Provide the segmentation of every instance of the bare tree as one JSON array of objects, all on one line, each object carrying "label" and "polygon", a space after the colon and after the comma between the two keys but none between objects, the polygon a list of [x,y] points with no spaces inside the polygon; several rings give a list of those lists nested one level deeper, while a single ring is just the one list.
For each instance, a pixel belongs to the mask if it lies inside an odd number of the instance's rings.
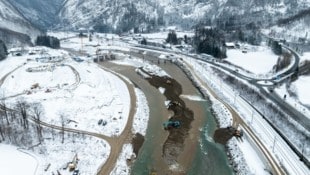
[{"label": "bare tree", "polygon": [[29,107],[29,106],[25,101],[21,100],[20,99],[17,103],[17,112],[18,110],[21,116],[22,126],[25,128],[23,129],[27,129],[28,127],[28,121],[27,116],[28,118],[27,110]]},{"label": "bare tree", "polygon": [[37,134],[40,144],[43,140],[43,138],[42,129],[43,129],[41,123],[41,117],[43,113],[43,108],[41,104],[40,103],[36,103],[32,106],[33,108],[34,118],[36,121],[36,126]]},{"label": "bare tree", "polygon": [[0,104],[2,112],[3,111],[5,119],[6,119],[7,125],[11,124],[10,123],[8,117],[8,111],[5,99],[3,97],[1,100],[1,104]]},{"label": "bare tree", "polygon": [[0,133],[1,137],[0,144],[2,140],[5,140],[4,136],[4,132],[2,128],[2,121],[0,119]]},{"label": "bare tree", "polygon": [[64,143],[64,132],[65,118],[64,114],[60,114],[61,124],[61,131],[62,139],[62,143]]}]

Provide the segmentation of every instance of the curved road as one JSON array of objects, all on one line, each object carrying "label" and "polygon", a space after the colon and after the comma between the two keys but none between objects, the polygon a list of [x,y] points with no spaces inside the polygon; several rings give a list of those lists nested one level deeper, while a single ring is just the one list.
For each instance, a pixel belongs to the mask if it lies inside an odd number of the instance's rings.
[{"label": "curved road", "polygon": [[[186,67],[192,70],[191,72],[193,77],[195,77],[196,81],[199,81],[198,85],[199,84],[200,84],[211,93],[212,97],[213,96],[219,101],[226,106],[227,109],[229,110],[233,117],[233,125],[236,126],[240,125],[245,129],[249,136],[252,140],[257,146],[264,155],[264,156],[266,159],[268,161],[273,173],[276,174],[281,174],[279,175],[285,174],[281,167],[275,160],[272,155],[260,140],[255,134],[247,125],[239,115],[233,108],[218,97],[214,91],[210,88],[208,84],[207,84],[202,80],[200,78],[195,72],[189,64],[186,64]],[[143,55],[141,54],[136,54],[134,55],[140,58],[143,59]]]},{"label": "curved road", "polygon": [[[121,79],[126,85],[130,94],[130,109],[128,119],[126,125],[124,129],[120,135],[115,137],[111,137],[104,135],[96,133],[80,130],[70,128],[62,128],[61,126],[52,125],[42,121],[38,121],[32,116],[31,115],[28,119],[36,123],[38,123],[38,122],[43,126],[52,128],[57,130],[61,130],[63,129],[67,132],[80,133],[87,135],[96,137],[105,140],[110,145],[111,149],[108,159],[107,159],[98,172],[98,175],[104,175],[108,174],[112,171],[115,166],[117,160],[122,150],[123,145],[126,143],[130,143],[133,137],[131,129],[132,129],[133,118],[135,114],[136,110],[136,98],[134,88],[132,84],[128,83],[126,79],[119,75],[102,66],[99,66],[103,69],[115,75]],[[66,65],[74,72],[76,81],[73,86],[73,88],[76,88],[80,81],[81,80],[79,74],[75,68],[69,65]],[[16,70],[21,67],[25,65],[23,64],[14,69],[8,73],[0,79],[0,86],[1,86],[7,77],[9,75]],[[14,109],[10,109],[8,110],[12,110]]]}]

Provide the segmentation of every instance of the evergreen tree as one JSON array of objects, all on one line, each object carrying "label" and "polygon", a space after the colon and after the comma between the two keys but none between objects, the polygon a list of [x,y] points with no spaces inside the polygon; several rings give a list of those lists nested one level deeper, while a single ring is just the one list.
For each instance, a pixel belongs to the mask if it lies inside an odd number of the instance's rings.
[{"label": "evergreen tree", "polygon": [[197,27],[195,33],[194,42],[197,52],[202,53],[206,53],[213,56],[217,58],[226,58],[226,49],[224,46],[225,42],[224,35],[220,30],[216,29],[210,29],[202,27]]},{"label": "evergreen tree", "polygon": [[143,38],[141,42],[141,44],[146,45],[147,45],[147,41],[146,38]]},{"label": "evergreen tree", "polygon": [[8,54],[6,45],[5,44],[1,39],[0,41],[0,60],[2,60],[6,58]]},{"label": "evergreen tree", "polygon": [[166,42],[172,44],[176,45],[178,42],[177,37],[177,33],[176,35],[175,31],[170,31],[168,34],[168,36],[166,40]]},{"label": "evergreen tree", "polygon": [[279,43],[278,41],[271,41],[271,48],[273,52],[277,55],[281,55],[282,53],[282,47]]},{"label": "evergreen tree", "polygon": [[187,45],[188,43],[188,39],[187,35],[184,35],[184,41]]},{"label": "evergreen tree", "polygon": [[58,38],[50,36],[44,35],[42,36],[38,36],[35,42],[36,44],[36,45],[40,46],[44,46],[49,47],[56,49],[60,48],[60,42]]}]

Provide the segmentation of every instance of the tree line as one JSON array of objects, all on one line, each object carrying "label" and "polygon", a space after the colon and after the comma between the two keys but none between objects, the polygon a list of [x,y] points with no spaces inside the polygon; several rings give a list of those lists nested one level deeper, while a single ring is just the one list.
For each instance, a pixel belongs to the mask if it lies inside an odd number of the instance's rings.
[{"label": "tree line", "polygon": [[8,54],[7,48],[5,44],[1,39],[0,42],[0,61],[6,58]]},{"label": "tree line", "polygon": [[198,27],[197,26],[195,30],[194,43],[194,48],[195,46],[197,52],[200,53],[205,53],[221,59],[227,57],[226,53],[225,42],[225,37],[224,32],[219,29],[215,28]]},{"label": "tree line", "polygon": [[56,49],[59,49],[60,47],[60,40],[57,38],[52,36],[44,35],[40,35],[42,36],[38,36],[36,39],[35,44],[39,46],[44,46]]},{"label": "tree line", "polygon": [[[40,144],[44,142],[44,138],[48,136],[55,140],[55,138],[60,138],[61,143],[64,143],[65,137],[65,132],[66,116],[63,114],[59,114],[60,116],[61,129],[57,130],[48,127],[44,127],[41,123],[44,115],[44,109],[40,103],[29,103],[23,100],[24,99],[20,99],[14,104],[9,104],[9,106],[3,97],[0,102],[0,143],[3,142],[11,144],[18,146],[27,147],[31,147],[34,145]],[[31,119],[34,122],[30,122]],[[75,138],[72,138],[74,142]]]}]

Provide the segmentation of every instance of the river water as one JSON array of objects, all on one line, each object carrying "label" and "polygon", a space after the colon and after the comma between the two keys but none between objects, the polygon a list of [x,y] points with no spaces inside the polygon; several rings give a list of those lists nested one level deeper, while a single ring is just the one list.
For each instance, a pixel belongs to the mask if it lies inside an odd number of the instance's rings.
[{"label": "river water", "polygon": [[[182,98],[186,104],[186,106],[194,112],[194,120],[191,125],[192,127],[187,140],[186,139],[184,151],[186,154],[181,155],[178,161],[180,164],[179,170],[180,169],[184,172],[179,174],[200,175],[228,175],[233,174],[231,169],[228,165],[227,157],[223,146],[214,142],[212,138],[213,134],[216,129],[216,123],[214,117],[210,112],[210,103],[202,98],[201,94],[197,90],[186,77],[184,73],[176,66],[170,63],[165,64],[160,64],[162,68],[182,85],[183,93],[186,96],[193,97],[197,100],[190,100],[194,98]],[[155,172],[159,175],[167,174],[171,168],[166,165],[162,157],[162,146],[167,138],[168,132],[163,129],[162,124],[171,114],[164,105],[165,98],[159,91],[159,90],[153,87],[146,81],[136,74],[134,70],[126,66],[112,65],[108,65],[114,70],[126,76],[132,81],[145,93],[150,109],[150,115],[147,132],[145,137],[145,141],[134,164],[132,165],[132,175],[147,175]]]}]

